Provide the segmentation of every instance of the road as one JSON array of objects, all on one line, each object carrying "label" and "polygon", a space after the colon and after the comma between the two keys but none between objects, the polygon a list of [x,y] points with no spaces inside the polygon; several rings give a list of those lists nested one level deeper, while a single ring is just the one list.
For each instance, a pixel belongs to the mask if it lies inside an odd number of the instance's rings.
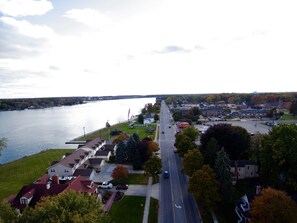
[{"label": "road", "polygon": [[169,178],[160,177],[160,210],[159,223],[166,223],[168,222],[173,223],[197,223],[201,222],[198,208],[194,198],[192,194],[188,192],[187,176],[181,173],[181,160],[177,154],[173,152],[174,148],[175,137],[176,129],[171,123],[172,118],[168,108],[163,101],[161,106],[160,125],[160,135],[159,144],[161,149],[162,167],[163,170],[168,170],[170,175]]}]

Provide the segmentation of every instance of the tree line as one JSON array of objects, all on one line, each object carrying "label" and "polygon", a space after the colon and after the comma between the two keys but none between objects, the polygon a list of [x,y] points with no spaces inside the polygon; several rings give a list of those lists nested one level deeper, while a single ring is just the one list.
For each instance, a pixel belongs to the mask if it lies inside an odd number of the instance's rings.
[{"label": "tree line", "polygon": [[297,193],[297,143],[296,139],[297,131],[297,125],[293,124],[286,125],[284,124],[272,128],[269,134],[258,134],[254,136],[250,136],[244,128],[227,124],[217,124],[210,127],[205,133],[200,136],[200,145],[198,146],[195,142],[199,133],[195,128],[191,126],[176,134],[175,146],[178,154],[182,159],[183,166],[182,172],[189,176],[189,191],[193,193],[200,205],[207,210],[211,209],[218,206],[223,206],[227,204],[232,205],[239,198],[236,194],[236,187],[232,183],[232,176],[230,170],[230,160],[241,160],[248,159],[256,161],[259,167],[260,182],[263,189],[260,194],[253,199],[251,205],[251,222],[296,222],[297,213],[297,205],[287,193],[292,194]]}]

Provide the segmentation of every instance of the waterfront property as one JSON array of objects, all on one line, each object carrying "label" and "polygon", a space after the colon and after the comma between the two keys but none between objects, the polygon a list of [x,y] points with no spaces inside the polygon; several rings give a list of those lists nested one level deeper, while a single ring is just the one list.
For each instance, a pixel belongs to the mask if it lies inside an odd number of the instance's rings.
[{"label": "waterfront property", "polygon": [[100,195],[98,192],[97,185],[91,180],[89,180],[82,176],[72,177],[65,178],[63,179],[57,176],[53,176],[50,180],[50,177],[46,174],[40,178],[34,183],[23,186],[16,196],[11,196],[7,199],[11,206],[21,211],[27,206],[34,207],[43,197],[54,196],[67,191],[73,190],[78,192],[87,193],[85,194],[96,196],[98,200],[101,199]]},{"label": "waterfront property", "polygon": [[65,155],[61,160],[54,163],[48,168],[48,175],[51,177],[55,175],[62,176],[62,177],[77,176],[81,175],[86,177],[90,179],[93,179],[96,170],[98,172],[105,163],[106,160],[108,160],[111,154],[110,150],[105,150],[106,141],[98,138],[92,139],[94,140],[87,141],[85,145],[80,145],[78,149],[73,152],[73,153]]}]

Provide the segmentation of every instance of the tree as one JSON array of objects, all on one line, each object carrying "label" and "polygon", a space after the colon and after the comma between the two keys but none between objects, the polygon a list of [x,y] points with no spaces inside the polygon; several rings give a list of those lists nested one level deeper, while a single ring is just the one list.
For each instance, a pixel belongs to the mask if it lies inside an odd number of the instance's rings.
[{"label": "tree", "polygon": [[218,202],[220,200],[218,190],[219,186],[219,182],[216,180],[216,176],[215,173],[212,168],[208,165],[203,165],[201,169],[195,171],[189,180],[189,191],[193,193],[197,201],[202,202],[200,203],[209,209],[213,207],[217,201]]},{"label": "tree", "polygon": [[220,187],[220,192],[223,197],[224,201],[229,201],[231,200],[231,196],[233,191],[232,178],[230,170],[230,160],[228,154],[223,150],[225,149],[221,149],[218,153],[215,162],[214,169],[216,173],[217,177],[218,180],[220,184],[219,189]]},{"label": "tree", "polygon": [[297,168],[296,170],[297,162],[297,126],[294,124],[284,124],[277,127],[273,127],[269,134],[264,137],[262,141],[262,145],[260,153],[260,158],[261,168],[260,172],[262,177],[267,180],[273,185],[278,186],[284,185],[286,189],[296,191],[297,189]]},{"label": "tree", "polygon": [[122,141],[120,141],[117,145],[116,153],[115,158],[116,162],[120,163],[124,163],[127,159],[126,147],[124,142]]},{"label": "tree", "polygon": [[206,150],[202,151],[205,163],[209,165],[210,165],[210,167],[214,168],[215,161],[217,157],[217,153],[219,152],[219,147],[216,139],[215,138],[211,138],[207,145]]},{"label": "tree", "polygon": [[158,114],[154,114],[154,120],[156,123],[159,119],[159,115]]},{"label": "tree", "polygon": [[0,141],[0,155],[1,157],[1,153],[3,149],[7,147],[7,139],[5,138],[1,138]]},{"label": "tree", "polygon": [[112,176],[115,180],[120,181],[128,178],[128,174],[129,174],[128,168],[122,165],[118,165],[113,169],[111,177]]},{"label": "tree", "polygon": [[159,149],[159,144],[156,142],[152,140],[151,140],[148,145],[149,147],[150,154],[154,154],[153,153],[158,151]]},{"label": "tree", "polygon": [[115,144],[117,144],[122,141],[127,141],[128,139],[129,138],[127,134],[123,132],[121,132],[113,141],[112,143]]},{"label": "tree", "polygon": [[239,126],[233,126],[229,124],[224,123],[220,124],[216,124],[207,129],[205,133],[201,137],[201,145],[200,147],[202,151],[205,151],[208,144],[211,138],[216,138],[219,148],[223,147],[229,156],[231,160],[248,159],[249,157],[250,136],[246,129]]},{"label": "tree", "polygon": [[145,162],[144,167],[145,174],[151,176],[155,179],[161,172],[162,167],[162,163],[161,159],[157,156],[154,156],[149,159],[149,160]]},{"label": "tree", "polygon": [[18,220],[18,214],[17,210],[12,208],[9,203],[8,203],[4,201],[0,202],[0,222],[7,223],[16,223]]},{"label": "tree", "polygon": [[191,138],[184,134],[182,134],[181,137],[178,138],[179,141],[175,141],[177,142],[174,144],[177,149],[177,153],[182,157],[187,153],[189,149],[196,149],[197,147],[197,146],[191,139]]},{"label": "tree", "polygon": [[183,165],[182,172],[189,176],[190,176],[197,170],[201,169],[201,168],[203,164],[203,157],[199,150],[197,149],[193,149],[195,150],[188,150],[188,151],[184,156],[182,162],[183,160]]},{"label": "tree", "polygon": [[144,120],[144,118],[143,114],[139,114],[138,117],[138,123],[143,124]]},{"label": "tree", "polygon": [[199,131],[193,126],[189,126],[187,127],[183,130],[183,134],[188,136],[192,141],[193,142],[195,142],[197,138],[198,134],[199,136]]},{"label": "tree", "polygon": [[292,103],[291,105],[290,112],[293,116],[297,116],[297,100],[295,99]]},{"label": "tree", "polygon": [[99,202],[97,201],[96,197],[85,194],[72,191],[67,191],[69,192],[62,193],[56,196],[47,197],[36,205],[34,208],[26,208],[20,218],[20,222],[24,223],[39,222],[49,223],[54,222],[64,222],[75,223],[82,222],[80,223],[110,222],[110,221],[104,213]]},{"label": "tree", "polygon": [[295,223],[297,218],[297,206],[294,202],[285,192],[281,191],[271,188],[266,188],[261,191],[260,195],[255,198],[251,203],[250,222],[253,223],[267,223],[265,222],[274,223],[278,223],[282,222],[289,223]]},{"label": "tree", "polygon": [[127,140],[126,146],[127,160],[129,161],[133,161],[135,158],[136,148],[137,142],[136,142],[134,137],[132,136],[133,137],[129,137],[128,142]]}]

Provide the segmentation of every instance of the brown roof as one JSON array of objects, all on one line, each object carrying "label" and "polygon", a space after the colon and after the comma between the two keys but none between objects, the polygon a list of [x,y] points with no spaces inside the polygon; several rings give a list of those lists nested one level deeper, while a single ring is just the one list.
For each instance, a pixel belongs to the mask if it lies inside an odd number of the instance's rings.
[{"label": "brown roof", "polygon": [[87,160],[86,163],[88,162],[88,164],[93,165],[100,165],[101,164],[103,159],[101,158],[91,158]]},{"label": "brown roof", "polygon": [[98,150],[95,155],[96,156],[109,156],[107,155],[111,152],[108,150]]},{"label": "brown roof", "polygon": [[80,169],[76,169],[74,173],[73,172],[73,176],[83,176],[89,178],[91,174],[93,171],[93,169],[89,169],[81,168]]},{"label": "brown roof", "polygon": [[52,166],[58,165],[62,165],[66,167],[73,168],[74,164],[78,163],[76,161],[76,160],[80,160],[85,158],[86,157],[86,153],[87,151],[83,149],[79,149],[75,151],[64,158]]},{"label": "brown roof", "polygon": [[95,138],[95,139],[88,141],[87,141],[85,145],[79,148],[86,148],[95,149],[101,145],[101,144],[105,141],[99,138]]},{"label": "brown roof", "polygon": [[40,183],[35,183],[23,186],[16,196],[9,199],[12,206],[13,207],[20,209],[22,209],[26,207],[26,205],[20,203],[20,198],[24,197],[31,198],[32,198],[29,204],[30,207],[35,207],[36,203],[40,201],[42,197],[53,196],[57,195],[63,191],[72,190],[79,192],[90,193],[96,193],[96,184],[93,183],[93,181],[89,180],[82,176],[78,176],[68,180],[64,181],[63,183],[57,184],[51,182],[47,183],[41,183],[41,181],[38,182]]}]

